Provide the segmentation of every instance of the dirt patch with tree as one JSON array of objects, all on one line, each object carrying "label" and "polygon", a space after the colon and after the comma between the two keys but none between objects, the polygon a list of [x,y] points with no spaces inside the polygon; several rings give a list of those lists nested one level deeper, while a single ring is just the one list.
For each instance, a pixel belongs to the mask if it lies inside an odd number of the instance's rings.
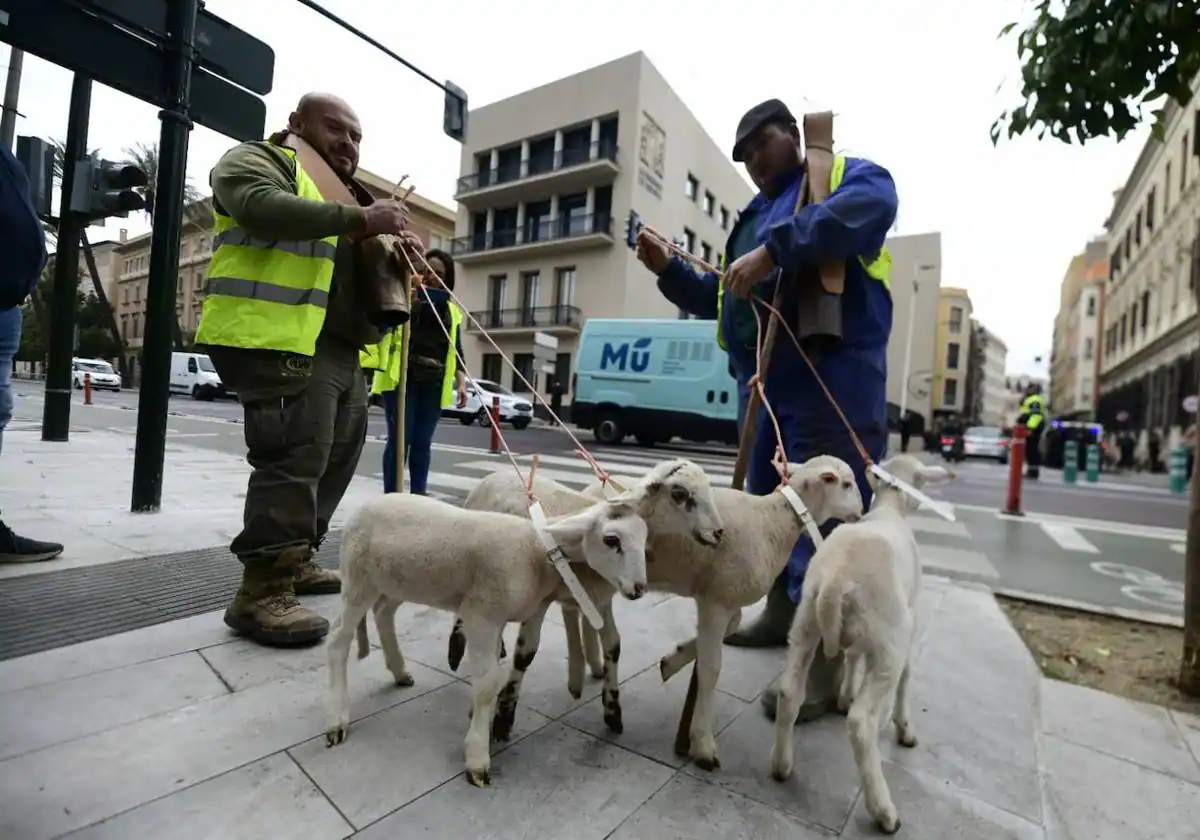
[{"label": "dirt patch with tree", "polygon": [[1062,608],[1040,605],[997,596],[997,601],[1031,652],[1045,676],[1097,689],[1128,698],[1200,715],[1200,699],[1187,697],[1179,689],[1179,665],[1183,642],[1183,629],[1134,621]]}]

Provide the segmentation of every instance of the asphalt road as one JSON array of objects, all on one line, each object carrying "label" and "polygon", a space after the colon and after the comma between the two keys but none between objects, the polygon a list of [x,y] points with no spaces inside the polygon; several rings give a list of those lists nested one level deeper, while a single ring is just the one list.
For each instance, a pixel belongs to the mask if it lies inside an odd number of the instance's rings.
[{"label": "asphalt road", "polygon": [[[1040,482],[1023,482],[1022,505],[1025,512],[1094,519],[1128,524],[1181,529],[1186,527],[1187,498],[1168,493],[1165,477],[1103,475],[1097,484],[1089,484],[1081,478],[1076,485],[1065,485],[1058,471],[1043,470]],[[187,444],[244,455],[240,405],[233,401],[198,402],[186,396],[171,397],[168,430],[188,435]],[[955,504],[1002,508],[1005,503],[1008,467],[979,460],[956,465],[958,481],[932,494]],[[82,406],[82,396],[77,396],[72,408],[72,423],[88,427],[132,430],[136,426],[137,391],[98,392],[93,395],[93,406]],[[490,431],[477,425],[463,426],[456,420],[443,420],[436,434],[433,471],[453,472],[457,449],[481,453],[489,447]],[[504,425],[502,432],[515,454],[570,455],[576,446],[561,430],[533,427],[518,431]],[[734,459],[732,448],[682,445],[647,450],[630,444],[611,451],[627,452],[633,457],[676,457],[695,453],[709,457]],[[368,447],[358,471],[360,475],[377,476],[386,431],[382,410],[372,408],[368,436]],[[17,417],[29,420],[40,419],[42,407],[41,383],[14,381]],[[595,445],[589,432],[576,432],[581,441],[591,449]]]}]

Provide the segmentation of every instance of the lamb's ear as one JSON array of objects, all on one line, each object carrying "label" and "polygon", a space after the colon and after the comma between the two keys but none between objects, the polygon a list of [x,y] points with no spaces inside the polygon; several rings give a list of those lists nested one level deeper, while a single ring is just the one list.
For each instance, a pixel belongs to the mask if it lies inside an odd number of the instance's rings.
[{"label": "lamb's ear", "polygon": [[806,478],[804,481],[804,486],[806,490],[813,491],[836,484],[840,481],[838,474],[835,470],[829,469],[821,469],[815,477]]}]

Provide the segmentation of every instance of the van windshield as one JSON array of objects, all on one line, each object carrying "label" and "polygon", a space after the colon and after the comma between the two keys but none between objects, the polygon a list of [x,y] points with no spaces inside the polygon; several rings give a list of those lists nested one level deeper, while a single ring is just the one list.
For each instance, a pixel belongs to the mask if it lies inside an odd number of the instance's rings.
[{"label": "van windshield", "polygon": [[197,363],[200,370],[207,372],[217,372],[209,356],[203,355],[197,357]]}]

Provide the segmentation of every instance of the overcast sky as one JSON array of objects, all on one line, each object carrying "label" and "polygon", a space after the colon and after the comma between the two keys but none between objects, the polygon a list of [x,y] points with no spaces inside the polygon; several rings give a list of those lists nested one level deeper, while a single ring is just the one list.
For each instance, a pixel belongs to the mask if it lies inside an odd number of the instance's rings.
[{"label": "overcast sky", "polygon": [[[843,151],[873,159],[891,170],[900,194],[899,233],[943,232],[943,285],[968,288],[978,317],[1008,344],[1010,372],[1045,372],[1033,359],[1049,353],[1060,282],[1071,257],[1096,235],[1145,138],[1141,133],[1122,144],[1096,142],[1085,149],[1029,139],[991,144],[988,127],[1001,109],[1019,76],[1012,42],[996,40],[1001,26],[1023,13],[1019,0],[747,0],[727,2],[528,0],[500,3],[466,0],[403,4],[381,0],[325,0],[323,4],[439,80],[449,78],[467,91],[472,105],[482,105],[642,49],[722,148],[730,144],[738,118],[749,106],[769,97],[783,98],[793,109],[832,108],[838,115],[835,134]],[[267,99],[268,131],[281,127],[300,94],[313,89],[337,92],[356,107],[364,126],[361,166],[392,179],[407,173],[420,192],[451,207],[461,148],[441,132],[442,91],[293,0],[207,0],[208,9],[275,47],[275,87]],[[71,74],[30,56],[25,63],[17,133],[64,139]],[[90,145],[111,158],[134,142],[158,139],[157,109],[98,85],[93,94]],[[207,188],[207,172],[231,141],[199,126],[191,135],[189,174],[198,187]],[[111,221],[92,238],[114,237],[122,225],[141,233],[148,225],[134,218]]]}]

